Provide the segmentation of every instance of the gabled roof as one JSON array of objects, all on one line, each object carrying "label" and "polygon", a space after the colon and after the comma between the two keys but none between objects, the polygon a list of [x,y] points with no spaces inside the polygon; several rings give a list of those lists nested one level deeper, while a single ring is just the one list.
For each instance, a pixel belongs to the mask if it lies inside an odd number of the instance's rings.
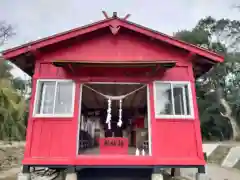
[{"label": "gabled roof", "polygon": [[136,32],[150,37],[151,38],[164,42],[174,46],[188,51],[192,53],[206,58],[214,62],[223,62],[224,57],[218,54],[203,48],[184,42],[172,37],[162,33],[153,30],[120,18],[113,16],[112,18],[108,18],[104,20],[96,22],[92,24],[74,29],[45,38],[25,44],[14,48],[3,51],[2,53],[5,59],[12,59],[18,56],[26,53],[30,51],[37,50],[47,46],[79,36],[88,33],[99,30],[103,28],[110,27],[113,33],[119,30],[119,28],[123,27]]}]

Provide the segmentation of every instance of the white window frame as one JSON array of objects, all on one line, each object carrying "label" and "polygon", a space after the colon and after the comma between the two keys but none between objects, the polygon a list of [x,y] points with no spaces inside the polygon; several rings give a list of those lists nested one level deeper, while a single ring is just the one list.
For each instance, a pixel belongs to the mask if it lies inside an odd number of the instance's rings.
[{"label": "white window frame", "polygon": [[[74,116],[75,98],[76,84],[73,80],[67,79],[38,79],[36,83],[36,88],[34,100],[33,117],[64,117],[72,117]],[[40,83],[44,83],[45,82],[57,82],[55,83],[64,82],[71,82],[73,83],[72,94],[72,102],[71,113],[63,114],[55,114],[53,108],[53,114],[47,114],[37,113],[37,101],[39,100],[41,93],[39,87],[40,89]],[[54,105],[55,107],[56,95],[57,94],[56,92],[57,84],[55,87],[54,101]],[[40,102],[43,103],[43,102],[44,101]]]},{"label": "white window frame", "polygon": [[[155,117],[157,119],[194,119],[194,114],[193,99],[191,86],[191,82],[189,81],[154,81],[153,84],[154,101]],[[190,114],[191,115],[171,115],[165,114],[167,115],[161,114],[157,114],[156,108],[157,106],[156,96],[157,94],[157,90],[156,85],[158,84],[170,84],[172,90],[172,85],[187,85],[188,89],[189,102]],[[173,107],[174,108],[174,102],[173,93],[171,89],[171,92]],[[186,92],[184,91],[183,91],[184,93]],[[176,111],[174,109],[172,110]],[[185,102],[185,97],[184,100]],[[185,106],[184,108],[186,108]]]}]

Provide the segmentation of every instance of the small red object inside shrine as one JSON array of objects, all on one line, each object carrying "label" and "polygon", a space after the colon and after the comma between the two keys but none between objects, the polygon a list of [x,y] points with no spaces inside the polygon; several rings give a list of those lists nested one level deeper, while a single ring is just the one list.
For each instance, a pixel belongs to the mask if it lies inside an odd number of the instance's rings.
[{"label": "small red object inside shrine", "polygon": [[128,154],[128,140],[127,138],[117,137],[110,137],[106,138],[99,138],[100,152],[100,154]]}]

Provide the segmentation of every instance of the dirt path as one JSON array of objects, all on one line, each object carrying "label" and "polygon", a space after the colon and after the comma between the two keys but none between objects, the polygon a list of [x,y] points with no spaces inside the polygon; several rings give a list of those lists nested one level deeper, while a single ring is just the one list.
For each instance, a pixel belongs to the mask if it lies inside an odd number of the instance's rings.
[{"label": "dirt path", "polygon": [[16,176],[20,171],[21,167],[21,163],[23,155],[24,147],[25,143],[23,142],[12,142],[12,144],[7,143],[2,141],[0,141],[0,180],[16,180]]},{"label": "dirt path", "polygon": [[16,180],[18,172],[19,173],[21,169],[21,167],[15,167],[17,168],[13,168],[6,171],[1,172],[0,175],[0,180]]},{"label": "dirt path", "polygon": [[[209,179],[214,180],[235,180],[240,179],[240,171],[233,169],[229,169],[223,168],[217,165],[212,164],[208,164],[207,167],[207,174]],[[197,170],[193,168],[188,168],[190,169],[183,169],[181,170],[182,176],[185,176],[194,180],[195,180],[195,175],[197,171]]]},{"label": "dirt path", "polygon": [[[23,156],[24,142],[14,142],[14,143],[10,145],[0,141],[0,149],[1,147],[0,154],[0,180],[15,180],[17,174],[20,170],[21,161]],[[208,177],[212,180],[240,180],[240,171],[233,169],[229,169],[221,167],[217,165],[212,164],[208,164],[207,169]],[[187,177],[193,180],[195,180],[195,176],[197,171],[196,169],[182,169],[182,175]],[[228,146],[234,143],[224,142],[220,144],[223,144],[227,146]],[[237,145],[240,146],[240,145],[239,141],[233,145]],[[7,176],[11,176],[9,177],[7,179]]]},{"label": "dirt path", "polygon": [[[227,169],[213,164],[209,164],[207,167],[207,172],[209,180],[236,180],[240,179],[240,171],[232,169]],[[5,173],[0,175],[0,180],[15,180],[16,178],[17,173],[20,171],[20,168],[14,168],[10,170],[5,172]],[[188,179],[196,180],[195,179],[195,177],[197,170],[193,168],[188,168],[190,169],[181,169],[181,172],[182,176],[187,178]],[[165,178],[168,179],[170,178]]]}]

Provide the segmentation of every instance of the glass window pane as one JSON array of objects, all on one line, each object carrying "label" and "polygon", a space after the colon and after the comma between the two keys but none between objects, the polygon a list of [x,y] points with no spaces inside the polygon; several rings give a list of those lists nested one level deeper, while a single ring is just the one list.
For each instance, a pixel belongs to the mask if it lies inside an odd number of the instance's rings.
[{"label": "glass window pane", "polygon": [[73,82],[58,82],[57,85],[56,101],[55,104],[55,114],[68,114],[72,113],[73,94]]},{"label": "glass window pane", "polygon": [[183,89],[184,91],[183,87],[177,87],[173,86],[173,90],[174,102],[175,114],[178,115],[182,115],[186,114],[184,112],[184,100]]},{"label": "glass window pane", "polygon": [[174,102],[175,112],[176,115],[190,115],[189,98],[189,96],[188,85],[180,84],[174,84],[173,87]]},{"label": "glass window pane", "polygon": [[184,88],[185,89],[186,101],[187,115],[190,115],[191,111],[190,113],[190,103],[189,94],[189,90],[187,85],[185,85]]},{"label": "glass window pane", "polygon": [[155,110],[157,115],[171,115],[173,114],[172,107],[171,90],[171,85],[166,83],[156,83],[156,89]]},{"label": "glass window pane", "polygon": [[38,87],[38,92],[36,92],[37,94],[36,101],[36,105],[35,103],[36,108],[35,113],[39,114],[40,112],[42,99],[43,97],[43,89],[44,83],[43,82],[39,82]]},{"label": "glass window pane", "polygon": [[53,112],[54,101],[55,85],[57,83],[53,82],[43,82],[42,93],[40,100],[41,104],[40,113],[45,114],[52,114]]}]

